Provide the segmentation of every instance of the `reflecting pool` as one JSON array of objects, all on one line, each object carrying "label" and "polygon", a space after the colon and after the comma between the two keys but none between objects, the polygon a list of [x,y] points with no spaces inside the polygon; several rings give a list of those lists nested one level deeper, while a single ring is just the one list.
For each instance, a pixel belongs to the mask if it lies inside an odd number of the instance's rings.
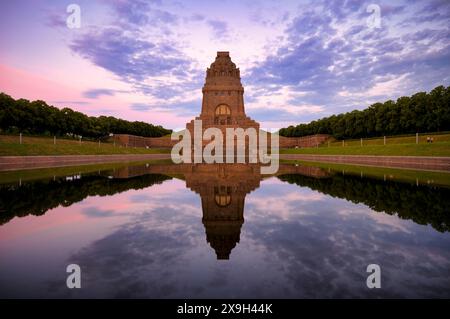
[{"label": "reflecting pool", "polygon": [[[281,164],[277,176],[263,176],[258,165],[232,164],[169,165],[163,162],[78,171],[74,168],[40,174],[29,172],[0,174],[0,297],[67,298],[323,298],[375,298],[450,297],[450,174],[414,172],[398,170],[330,167],[299,164]],[[68,264],[78,264],[81,269],[81,289],[68,289],[66,284]],[[369,289],[366,284],[368,264],[379,264],[381,271],[381,289]]]}]

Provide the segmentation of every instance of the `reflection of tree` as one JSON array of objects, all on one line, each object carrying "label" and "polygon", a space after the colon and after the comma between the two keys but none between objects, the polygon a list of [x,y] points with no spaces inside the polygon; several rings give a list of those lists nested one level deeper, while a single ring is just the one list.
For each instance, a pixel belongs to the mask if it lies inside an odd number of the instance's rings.
[{"label": "reflection of tree", "polygon": [[95,175],[87,175],[79,179],[71,180],[62,179],[50,180],[41,180],[23,184],[21,186],[13,185],[0,185],[0,224],[4,224],[16,216],[21,217],[28,215],[43,215],[48,210],[59,206],[60,205],[67,207],[82,200],[87,197],[96,195],[103,196],[111,195],[132,189],[142,189],[172,178],[167,176],[158,174],[149,174],[126,179],[110,179],[105,176]]},{"label": "reflection of tree", "polygon": [[301,175],[293,175],[289,174],[278,176],[280,180],[310,188],[332,196],[346,199],[356,203],[363,203],[376,211],[391,214],[396,214],[403,219],[409,219],[419,224],[429,224],[437,230],[442,232],[450,230],[450,189],[403,183],[364,178],[348,175],[345,176],[337,174],[329,178],[319,179]]}]

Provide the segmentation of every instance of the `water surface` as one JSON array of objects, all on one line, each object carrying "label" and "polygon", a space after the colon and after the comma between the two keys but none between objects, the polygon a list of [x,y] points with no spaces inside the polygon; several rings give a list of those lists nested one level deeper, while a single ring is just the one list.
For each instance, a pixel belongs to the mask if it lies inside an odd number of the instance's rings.
[{"label": "water surface", "polygon": [[[112,169],[33,179],[4,179],[0,187],[0,297],[51,297],[74,298],[80,297],[133,298],[259,298],[450,297],[450,187],[423,178],[419,172],[416,179],[398,180],[391,173],[370,177],[366,174],[307,166],[282,164],[278,175],[268,177],[259,175],[259,167],[250,165],[179,165],[154,164],[118,167]],[[82,270],[82,289],[66,288],[66,265],[76,263]],[[382,289],[368,289],[366,284],[368,264],[380,264],[382,277]]]}]

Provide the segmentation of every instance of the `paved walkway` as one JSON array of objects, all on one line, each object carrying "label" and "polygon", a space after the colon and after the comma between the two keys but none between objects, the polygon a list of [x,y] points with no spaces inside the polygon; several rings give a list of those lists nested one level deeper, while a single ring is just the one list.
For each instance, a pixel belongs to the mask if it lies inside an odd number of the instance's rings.
[{"label": "paved walkway", "polygon": [[[450,157],[399,156],[345,155],[324,155],[302,154],[281,154],[279,158],[289,160],[297,160],[346,164],[351,164],[382,167],[405,168],[422,170],[445,171],[450,172]],[[170,159],[170,154],[119,154],[115,155],[72,155],[50,156],[0,156],[0,171],[7,171],[12,170],[57,167],[104,163],[125,162]]]},{"label": "paved walkway", "polygon": [[104,163],[127,162],[151,160],[170,159],[170,154],[118,154],[114,155],[71,155],[49,156],[0,156],[0,171],[6,171],[24,169],[30,169],[83,165]]},{"label": "paved walkway", "polygon": [[411,156],[385,156],[363,155],[325,155],[303,154],[281,154],[280,159],[297,160],[320,162],[325,162],[345,164],[351,164],[382,167],[403,168],[422,170],[445,171],[450,171],[450,157]]}]

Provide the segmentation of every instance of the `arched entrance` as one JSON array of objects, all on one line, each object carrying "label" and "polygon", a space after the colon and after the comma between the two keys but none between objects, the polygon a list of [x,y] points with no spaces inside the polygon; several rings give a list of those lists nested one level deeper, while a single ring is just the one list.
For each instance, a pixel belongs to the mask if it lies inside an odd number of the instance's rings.
[{"label": "arched entrance", "polygon": [[214,122],[215,124],[224,125],[228,124],[229,126],[231,123],[231,111],[228,105],[224,104],[221,104],[216,107],[215,112]]}]

